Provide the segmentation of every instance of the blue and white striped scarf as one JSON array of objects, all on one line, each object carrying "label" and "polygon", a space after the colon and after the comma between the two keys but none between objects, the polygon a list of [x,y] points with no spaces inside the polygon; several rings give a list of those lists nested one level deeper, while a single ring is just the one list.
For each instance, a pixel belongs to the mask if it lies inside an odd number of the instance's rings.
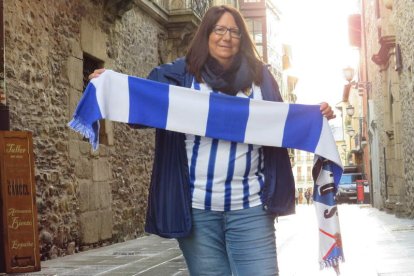
[{"label": "blue and white striped scarf", "polygon": [[327,121],[321,114],[319,105],[308,105],[290,104],[237,97],[216,93],[199,93],[192,89],[165,84],[130,76],[112,71],[107,69],[101,76],[92,80],[87,87],[77,107],[69,126],[90,140],[93,149],[97,149],[99,144],[99,119],[106,119],[126,123],[143,125],[151,127],[242,143],[299,149],[315,153],[315,164],[313,172],[315,182],[314,197],[320,232],[320,257],[321,267],[336,266],[343,257],[336,205],[334,197],[343,168],[334,139]]}]

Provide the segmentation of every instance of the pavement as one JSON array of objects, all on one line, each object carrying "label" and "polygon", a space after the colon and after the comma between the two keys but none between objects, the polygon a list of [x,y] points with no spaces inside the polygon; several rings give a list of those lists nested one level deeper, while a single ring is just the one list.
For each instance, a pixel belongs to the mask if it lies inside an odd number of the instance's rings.
[{"label": "pavement", "polygon": [[[398,218],[367,205],[347,205],[343,204],[338,206],[345,258],[345,262],[341,264],[341,275],[358,276],[414,276],[414,220]],[[175,240],[163,239],[152,235],[148,235],[137,239],[42,262],[42,270],[38,272],[12,275],[31,275],[35,276],[72,275],[80,276],[99,275],[115,275],[130,276],[134,275],[153,276],[183,276],[188,275],[184,260]],[[336,275],[332,269],[319,270],[318,259],[318,238],[314,206],[298,205],[296,215],[279,218],[276,224],[276,231],[278,251],[278,260],[281,276],[321,276]]]},{"label": "pavement", "polygon": [[[341,276],[414,276],[414,219],[402,219],[374,208],[369,205],[356,205],[340,204],[338,208],[345,262],[340,265]],[[296,216],[282,217],[276,225],[276,232],[278,248],[278,260],[281,276],[303,276],[307,275],[324,276],[332,276],[336,275],[332,269],[319,270],[318,259],[318,245],[316,217],[313,206],[299,206]]]}]

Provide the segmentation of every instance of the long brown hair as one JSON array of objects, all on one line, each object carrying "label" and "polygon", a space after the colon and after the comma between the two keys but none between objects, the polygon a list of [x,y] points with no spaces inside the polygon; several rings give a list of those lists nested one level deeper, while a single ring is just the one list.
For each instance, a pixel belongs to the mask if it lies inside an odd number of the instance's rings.
[{"label": "long brown hair", "polygon": [[209,37],[214,27],[223,14],[227,12],[233,16],[238,27],[241,33],[239,53],[246,58],[253,77],[254,84],[260,84],[262,79],[262,63],[258,56],[253,42],[247,30],[247,26],[242,16],[239,11],[229,6],[222,5],[220,6],[214,6],[209,9],[204,16],[192,41],[187,52],[186,56],[187,70],[195,76],[198,82],[202,82],[201,75],[201,71],[209,56],[209,48],[208,43]]}]

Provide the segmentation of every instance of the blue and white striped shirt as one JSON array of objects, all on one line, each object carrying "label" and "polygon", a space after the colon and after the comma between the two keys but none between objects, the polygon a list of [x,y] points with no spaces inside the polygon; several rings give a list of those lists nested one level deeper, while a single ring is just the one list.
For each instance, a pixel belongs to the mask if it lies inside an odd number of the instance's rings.
[{"label": "blue and white striped shirt", "polygon": [[[188,157],[190,181],[192,196],[192,207],[198,209],[221,211],[238,210],[256,206],[261,204],[260,194],[264,183],[263,166],[263,152],[261,146],[227,141],[194,135],[186,134],[186,148]],[[249,96],[242,92],[237,93],[237,97],[248,97],[261,100],[262,98],[260,87],[253,84]],[[203,93],[217,93],[204,83],[200,84],[195,82],[192,87]]]}]

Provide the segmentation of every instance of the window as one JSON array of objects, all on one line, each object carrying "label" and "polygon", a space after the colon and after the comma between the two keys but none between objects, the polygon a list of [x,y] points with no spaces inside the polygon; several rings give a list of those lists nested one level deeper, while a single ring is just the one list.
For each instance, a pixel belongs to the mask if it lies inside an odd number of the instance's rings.
[{"label": "window", "polygon": [[307,168],[307,181],[312,181],[312,168],[313,167],[309,166]]},{"label": "window", "polygon": [[244,0],[244,3],[257,3],[262,2],[262,0]]},{"label": "window", "polygon": [[361,173],[357,173],[351,174],[344,173],[341,177],[339,184],[339,185],[344,184],[348,184],[355,183],[358,181],[356,180],[361,180],[363,179],[363,175]]},{"label": "window", "polygon": [[216,1],[216,4],[214,5],[227,5],[235,7],[236,5],[235,1],[237,0],[222,0],[220,1]]},{"label": "window", "polygon": [[297,167],[297,181],[300,182],[304,180],[303,176],[302,175],[302,169],[301,167]]},{"label": "window", "polygon": [[256,48],[261,58],[262,56],[263,58],[263,24],[262,19],[246,18],[246,22],[248,29],[249,34],[250,34],[252,39],[256,46]]},{"label": "window", "polygon": [[297,152],[296,150],[297,156],[297,161],[302,161],[302,151],[298,150]]},{"label": "window", "polygon": [[[84,91],[89,82],[88,76],[96,69],[105,67],[104,66],[104,62],[92,56],[85,53],[83,53],[83,89]],[[108,145],[108,136],[106,131],[105,120],[100,120],[99,143],[101,144]],[[88,141],[88,139],[84,138],[85,141]]]},{"label": "window", "polygon": [[101,68],[103,68],[104,62],[100,60],[85,53],[83,55],[83,84],[84,84],[83,88],[84,90],[89,82],[88,76],[96,69]]}]

